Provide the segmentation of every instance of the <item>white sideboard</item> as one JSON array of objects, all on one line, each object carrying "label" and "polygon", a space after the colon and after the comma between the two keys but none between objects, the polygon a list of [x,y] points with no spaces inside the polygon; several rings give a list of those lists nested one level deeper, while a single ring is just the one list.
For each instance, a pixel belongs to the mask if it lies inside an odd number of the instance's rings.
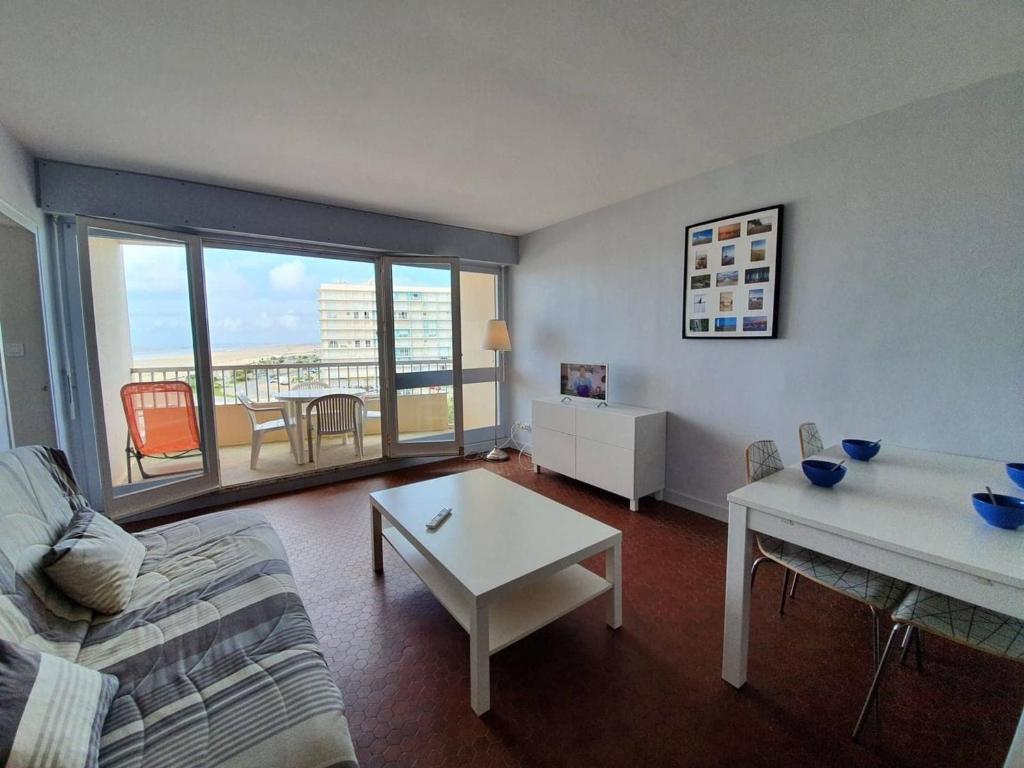
[{"label": "white sideboard", "polygon": [[561,398],[535,399],[532,404],[532,444],[534,468],[537,473],[543,467],[628,498],[631,511],[637,511],[639,498],[652,493],[661,500],[665,483],[666,412],[633,406],[613,404],[599,407],[596,401]]}]

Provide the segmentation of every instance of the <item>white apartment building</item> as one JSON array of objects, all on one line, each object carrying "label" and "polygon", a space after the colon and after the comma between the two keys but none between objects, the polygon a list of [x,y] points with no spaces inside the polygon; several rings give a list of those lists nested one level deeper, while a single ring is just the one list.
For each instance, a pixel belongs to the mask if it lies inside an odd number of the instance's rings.
[{"label": "white apartment building", "polygon": [[[320,344],[320,359],[324,362],[376,362],[378,353],[376,288],[372,282],[362,283],[321,283],[319,290]],[[394,293],[396,361],[451,359],[452,353],[451,290],[447,287],[395,286]]]}]

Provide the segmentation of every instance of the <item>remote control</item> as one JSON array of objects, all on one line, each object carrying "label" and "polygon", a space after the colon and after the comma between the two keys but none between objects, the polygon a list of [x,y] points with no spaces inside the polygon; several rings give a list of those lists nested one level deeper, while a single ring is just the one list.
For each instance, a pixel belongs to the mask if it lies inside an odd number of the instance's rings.
[{"label": "remote control", "polygon": [[430,531],[435,531],[450,517],[452,512],[451,508],[442,508],[440,512],[431,519],[426,525],[426,529]]}]

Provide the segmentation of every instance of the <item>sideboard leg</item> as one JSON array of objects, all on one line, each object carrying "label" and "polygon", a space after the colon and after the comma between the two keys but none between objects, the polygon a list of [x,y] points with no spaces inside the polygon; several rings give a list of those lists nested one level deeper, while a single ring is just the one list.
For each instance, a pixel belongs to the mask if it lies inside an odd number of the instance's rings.
[{"label": "sideboard leg", "polygon": [[631,498],[629,502],[629,507],[630,511],[635,512],[639,510],[639,498]]},{"label": "sideboard leg", "polygon": [[658,501],[663,501],[664,499],[664,489],[660,489],[654,494],[654,498]]},{"label": "sideboard leg", "polygon": [[541,473],[541,469],[540,465],[534,463],[533,467],[534,473],[539,474]]}]

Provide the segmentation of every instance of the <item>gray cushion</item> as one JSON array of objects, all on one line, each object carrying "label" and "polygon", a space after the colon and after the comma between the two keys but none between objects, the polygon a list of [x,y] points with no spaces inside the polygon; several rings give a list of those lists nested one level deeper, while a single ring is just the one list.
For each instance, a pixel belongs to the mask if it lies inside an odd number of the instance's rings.
[{"label": "gray cushion", "polygon": [[70,524],[61,537],[44,557],[42,563],[45,572],[67,596],[79,603],[102,613],[110,614],[122,611],[129,603],[146,550],[143,545],[114,522],[87,507],[75,512]]},{"label": "gray cushion", "polygon": [[6,641],[0,640],[0,737],[0,764],[11,766],[46,766],[50,768],[91,768],[98,763],[100,732],[118,686],[116,678],[48,654],[28,650]]}]

